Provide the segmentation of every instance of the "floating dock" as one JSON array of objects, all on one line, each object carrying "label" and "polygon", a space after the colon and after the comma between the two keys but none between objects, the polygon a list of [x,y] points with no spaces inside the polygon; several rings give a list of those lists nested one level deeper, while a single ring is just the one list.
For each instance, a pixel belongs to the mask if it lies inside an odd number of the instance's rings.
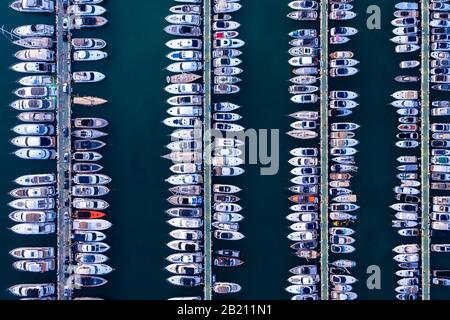
[{"label": "floating dock", "polygon": [[212,254],[211,223],[212,217],[211,200],[212,194],[211,190],[212,186],[211,176],[212,172],[211,159],[211,150],[210,146],[211,142],[211,86],[211,43],[212,39],[211,34],[211,12],[212,0],[205,0],[203,10],[203,69],[204,89],[203,112],[204,117],[203,130],[204,187],[204,275],[204,300],[212,300]]},{"label": "floating dock", "polygon": [[[58,0],[56,8],[57,66],[57,99],[56,103],[57,135],[57,245],[57,300],[71,300],[72,296],[72,286],[69,280],[69,275],[71,271],[71,202],[70,190],[71,174],[71,70],[71,60],[70,31],[64,29],[63,24],[64,18],[68,19],[64,9],[64,0]],[[67,180],[69,184],[69,188],[65,190],[64,185]]]},{"label": "floating dock", "polygon": [[328,195],[328,111],[328,6],[327,1],[321,1],[320,13],[320,36],[321,50],[320,65],[321,69],[320,80],[320,150],[321,182],[320,229],[320,254],[321,276],[321,300],[328,300],[329,296],[328,289],[328,232],[328,204],[329,200]]},{"label": "floating dock", "polygon": [[430,300],[430,234],[429,211],[430,204],[429,183],[429,178],[430,174],[429,169],[429,123],[430,113],[429,106],[430,102],[429,95],[429,47],[430,43],[429,38],[429,1],[421,1],[422,31],[421,66],[421,106],[422,110],[421,135],[421,161],[422,165],[421,170],[422,215],[421,218],[422,232],[421,236],[422,258],[422,300]]}]

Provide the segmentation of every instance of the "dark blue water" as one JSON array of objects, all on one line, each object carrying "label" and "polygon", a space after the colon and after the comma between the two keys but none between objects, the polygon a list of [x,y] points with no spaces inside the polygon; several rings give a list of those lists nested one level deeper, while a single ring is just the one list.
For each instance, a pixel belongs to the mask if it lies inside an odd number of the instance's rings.
[{"label": "dark blue water", "polygon": [[[74,108],[75,115],[104,117],[111,122],[102,164],[105,168],[104,172],[112,177],[111,192],[106,199],[111,205],[107,212],[108,218],[114,225],[108,232],[107,242],[113,247],[108,253],[115,271],[107,276],[109,283],[101,288],[85,290],[83,294],[111,299],[165,299],[171,296],[193,294],[195,290],[172,287],[165,282],[164,257],[172,252],[164,246],[169,239],[165,212],[168,185],[163,181],[169,174],[169,163],[159,156],[167,152],[163,146],[169,142],[169,130],[161,124],[167,107],[163,91],[167,50],[163,44],[171,38],[162,31],[171,1],[119,1],[104,1],[110,23],[105,28],[80,32],[76,35],[102,37],[108,42],[108,61],[73,65],[75,70],[97,70],[107,74],[107,80],[99,84],[75,86],[76,93],[104,97],[110,101],[107,105],[92,109],[79,107]],[[241,92],[232,99],[243,107],[239,112],[244,117],[241,124],[247,128],[280,130],[280,169],[277,175],[260,176],[260,165],[245,165],[246,173],[240,177],[227,180],[240,186],[243,190],[240,194],[246,219],[240,225],[246,238],[232,246],[241,248],[246,263],[238,269],[217,271],[217,278],[224,281],[237,281],[244,289],[230,299],[286,299],[290,296],[283,291],[287,284],[288,270],[299,262],[291,253],[287,237],[289,223],[284,217],[289,211],[289,150],[300,144],[284,134],[292,121],[286,115],[298,109],[289,100],[287,89],[291,75],[288,63],[288,32],[299,27],[296,23],[287,19],[287,1],[246,0],[242,10],[233,17],[243,25],[238,32],[245,41]],[[359,74],[349,79],[330,82],[330,89],[344,89],[360,92],[359,106],[350,119],[363,125],[356,133],[360,142],[357,160],[360,169],[354,179],[353,187],[359,198],[359,220],[356,225],[357,252],[350,257],[359,263],[354,273],[360,280],[355,289],[361,299],[393,299],[395,279],[391,248],[400,241],[390,226],[392,212],[388,207],[392,201],[397,152],[394,147],[397,119],[394,109],[388,105],[390,94],[399,88],[392,78],[397,75],[400,58],[395,56],[393,46],[388,42],[391,35],[390,19],[394,10],[392,1],[355,1],[358,17],[347,24],[361,30],[345,48],[355,51],[355,58],[361,61]],[[0,207],[4,213],[0,217],[0,289],[17,283],[52,281],[55,274],[34,275],[13,271],[8,251],[16,246],[56,244],[54,237],[28,237],[16,235],[6,229],[13,224],[8,220],[7,193],[14,186],[9,181],[22,174],[54,171],[54,162],[22,161],[9,154],[13,149],[7,140],[13,136],[8,129],[18,123],[15,112],[6,105],[14,98],[10,93],[17,86],[14,81],[18,76],[6,68],[15,61],[11,56],[16,49],[4,39],[0,39],[0,95],[3,105],[0,128],[3,133],[0,143],[0,163],[4,169],[0,186]],[[9,28],[26,23],[52,21],[51,17],[20,14],[7,9],[5,2],[0,11],[0,23]],[[377,3],[382,9],[382,29],[372,31],[365,28],[366,6]],[[368,290],[365,284],[366,270],[369,265],[381,266],[381,290]],[[12,298],[5,292],[0,290],[0,299]],[[445,297],[446,291],[438,289],[435,294]],[[439,263],[444,266],[450,262],[439,259]]]}]

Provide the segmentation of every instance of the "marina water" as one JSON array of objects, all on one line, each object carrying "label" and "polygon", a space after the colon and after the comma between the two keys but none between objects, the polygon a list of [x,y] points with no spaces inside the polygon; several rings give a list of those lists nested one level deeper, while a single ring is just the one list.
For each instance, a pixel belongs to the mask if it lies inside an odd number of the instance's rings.
[{"label": "marina water", "polygon": [[[93,86],[74,85],[75,93],[103,97],[109,100],[108,104],[99,108],[82,109],[83,116],[98,116],[110,121],[108,145],[100,162],[112,178],[111,191],[105,199],[112,205],[107,211],[113,227],[107,231],[108,236],[110,263],[116,270],[108,276],[109,283],[84,293],[108,299],[166,299],[192,290],[166,284],[165,257],[171,252],[165,245],[169,238],[167,234],[171,229],[166,223],[167,196],[165,178],[169,174],[167,162],[161,158],[170,131],[160,122],[166,115],[166,96],[163,92],[166,48],[163,44],[171,38],[162,31],[169,3],[162,0],[147,1],[139,0],[132,3],[125,1],[107,1],[109,24],[103,29],[83,31],[83,37],[96,36],[107,40],[109,59],[102,62],[84,64],[107,75],[107,80]],[[298,264],[298,258],[291,254],[287,238],[289,222],[285,219],[289,204],[289,150],[300,145],[283,134],[289,130],[290,119],[286,115],[296,110],[289,100],[287,89],[290,71],[287,65],[288,54],[287,33],[295,28],[295,23],[287,21],[287,0],[246,0],[236,18],[243,24],[239,31],[246,43],[243,56],[243,83],[234,100],[243,107],[239,113],[245,118],[240,122],[245,128],[264,129],[280,129],[280,168],[277,175],[261,176],[259,165],[245,165],[246,173],[232,180],[244,190],[240,193],[246,216],[240,227],[246,238],[238,243],[246,263],[242,267],[231,270],[220,270],[220,280],[240,283],[243,288],[238,294],[225,297],[235,299],[287,299],[290,295],[284,291],[289,268]],[[395,158],[400,155],[394,146],[397,121],[395,110],[387,105],[391,99],[389,95],[401,88],[393,80],[402,57],[394,55],[390,42],[393,2],[360,0],[353,2],[358,15],[351,24],[359,30],[347,47],[356,53],[361,62],[357,76],[342,80],[342,87],[358,92],[360,106],[350,120],[362,125],[358,132],[359,152],[356,157],[359,168],[353,186],[359,198],[359,220],[356,224],[356,252],[350,257],[358,263],[353,273],[360,281],[354,287],[360,299],[393,299],[395,280],[391,248],[400,241],[390,225],[392,211],[387,207],[392,201],[392,187],[395,183]],[[7,140],[14,135],[8,129],[17,124],[16,113],[8,105],[13,98],[11,91],[20,85],[14,82],[18,75],[6,69],[14,62],[13,54],[17,49],[5,39],[0,39],[0,98],[2,102],[0,151],[0,164],[3,169],[0,187],[0,289],[18,283],[55,281],[55,274],[32,274],[11,269],[12,258],[8,252],[15,247],[29,245],[38,246],[56,244],[55,236],[22,237],[6,229],[12,225],[7,216],[9,209],[6,204],[10,199],[7,193],[14,185],[10,182],[17,176],[31,172],[53,172],[55,161],[25,161],[8,154],[14,150]],[[54,18],[14,13],[3,3],[0,9],[0,24],[10,29],[16,26],[46,20],[50,24]],[[367,30],[365,9],[372,4],[381,6],[382,30]],[[368,290],[366,268],[372,265],[381,267],[381,289]],[[450,288],[433,287],[431,293],[433,300],[448,297]],[[450,265],[450,258],[440,256],[439,265]],[[4,290],[0,290],[0,299],[14,299]],[[82,108],[74,106],[74,116]]]}]

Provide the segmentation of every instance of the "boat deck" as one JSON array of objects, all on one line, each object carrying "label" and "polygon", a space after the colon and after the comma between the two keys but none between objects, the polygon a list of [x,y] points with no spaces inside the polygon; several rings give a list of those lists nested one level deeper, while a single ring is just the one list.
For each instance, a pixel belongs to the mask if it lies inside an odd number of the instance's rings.
[{"label": "boat deck", "polygon": [[203,131],[204,169],[204,300],[211,300],[212,296],[212,260],[211,256],[212,252],[211,226],[212,214],[211,206],[212,186],[211,175],[212,173],[210,148],[211,140],[210,130],[211,126],[211,57],[211,14],[212,0],[205,0],[203,8],[203,63],[204,91],[203,112],[204,116]]},{"label": "boat deck", "polygon": [[[67,16],[64,12],[64,0],[57,0],[56,23],[57,49],[57,108],[56,112],[57,126],[57,175],[58,179],[57,184],[57,256],[58,260],[57,271],[57,300],[70,300],[72,297],[72,287],[69,280],[69,273],[71,269],[71,226],[70,222],[71,212],[71,204],[70,189],[64,189],[64,180],[71,181],[70,173],[71,171],[71,160],[65,161],[64,156],[68,152],[70,155],[71,145],[71,134],[70,130],[71,126],[71,86],[70,82],[71,72],[71,61],[70,34],[68,40],[64,41],[63,19]],[[64,128],[67,128],[68,134],[63,133]],[[65,178],[65,172],[69,172],[69,177]]]},{"label": "boat deck", "polygon": [[421,60],[422,75],[421,80],[421,101],[422,111],[421,158],[422,164],[421,168],[422,204],[422,234],[421,238],[422,254],[422,300],[430,300],[430,235],[429,212],[430,203],[429,186],[429,178],[430,174],[429,169],[429,119],[430,115],[429,106],[429,44],[429,1],[421,1],[422,21],[422,37]]},{"label": "boat deck", "polygon": [[321,54],[320,62],[321,66],[320,83],[320,117],[321,121],[320,132],[320,153],[321,157],[320,161],[321,169],[321,196],[320,219],[320,242],[321,254],[320,258],[321,272],[321,300],[328,300],[329,295],[328,290],[328,201],[328,114],[328,6],[327,1],[321,1],[320,16],[320,32]]}]

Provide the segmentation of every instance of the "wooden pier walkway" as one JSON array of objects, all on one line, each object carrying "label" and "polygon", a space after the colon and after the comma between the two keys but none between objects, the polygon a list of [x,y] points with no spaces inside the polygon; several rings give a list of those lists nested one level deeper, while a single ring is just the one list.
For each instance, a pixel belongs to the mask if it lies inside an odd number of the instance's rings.
[{"label": "wooden pier walkway", "polygon": [[429,79],[429,47],[430,43],[429,38],[429,0],[421,0],[422,32],[421,65],[421,106],[422,110],[421,135],[421,180],[422,208],[421,212],[422,232],[421,236],[422,258],[422,300],[430,300],[430,230],[429,215],[430,209],[429,162],[429,142],[430,116]]},{"label": "wooden pier walkway", "polygon": [[321,54],[320,62],[321,66],[320,83],[320,156],[321,184],[320,191],[321,195],[320,216],[320,250],[321,254],[320,258],[321,272],[321,300],[328,300],[329,296],[328,287],[328,225],[328,204],[329,200],[328,193],[328,132],[329,127],[328,122],[328,5],[327,1],[321,1],[320,12],[320,32]]},{"label": "wooden pier walkway", "polygon": [[212,172],[211,159],[211,135],[210,131],[211,127],[211,90],[212,86],[211,73],[211,16],[212,0],[205,0],[203,10],[203,68],[204,90],[203,113],[204,117],[203,130],[204,170],[204,300],[212,300],[212,294],[212,238],[211,230],[212,216],[211,200],[212,196],[212,181],[211,176]]},{"label": "wooden pier walkway", "polygon": [[[67,16],[64,9],[64,0],[57,0],[56,19],[57,59],[57,99],[56,103],[57,135],[57,191],[58,189],[57,199],[57,300],[70,300],[72,297],[72,286],[70,282],[71,262],[71,199],[70,195],[71,169],[71,93],[71,62],[70,31],[67,26]],[[68,189],[64,188],[65,180],[70,184]]]}]

